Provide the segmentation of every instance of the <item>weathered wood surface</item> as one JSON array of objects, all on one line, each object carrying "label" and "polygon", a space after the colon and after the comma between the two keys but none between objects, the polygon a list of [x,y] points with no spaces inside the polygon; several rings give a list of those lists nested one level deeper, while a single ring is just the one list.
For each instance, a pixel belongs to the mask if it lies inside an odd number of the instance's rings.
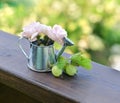
[{"label": "weathered wood surface", "polygon": [[[32,71],[27,68],[27,60],[22,53],[18,47],[17,40],[18,42],[18,38],[17,36],[13,36],[5,32],[1,31],[0,32],[0,82],[21,92],[35,99],[44,103],[120,103],[120,76],[120,72],[117,71],[111,68],[101,65],[97,63],[93,62],[93,67],[91,71],[87,71],[80,67],[78,73],[75,77],[69,77],[65,75],[61,78],[56,78],[51,75],[51,73],[40,73],[34,72]],[[29,47],[26,41],[24,41],[23,44],[25,46],[26,50],[29,50]]]}]

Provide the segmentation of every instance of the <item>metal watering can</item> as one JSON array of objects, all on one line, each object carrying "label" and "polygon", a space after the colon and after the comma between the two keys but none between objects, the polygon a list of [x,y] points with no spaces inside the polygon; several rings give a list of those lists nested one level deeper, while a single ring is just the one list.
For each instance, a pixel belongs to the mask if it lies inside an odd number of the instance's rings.
[{"label": "metal watering can", "polygon": [[23,48],[20,42],[23,38],[21,38],[18,40],[18,44],[23,54],[24,54],[28,61],[27,65],[28,67],[29,68],[34,71],[41,72],[47,72],[51,70],[51,66],[55,63],[56,63],[57,60],[60,55],[62,55],[62,54],[67,46],[72,46],[74,44],[70,39],[66,38],[64,38],[64,43],[62,47],[58,53],[56,55],[55,53],[53,45],[45,46],[38,46],[31,42],[30,41],[30,46],[29,55],[27,55],[27,54]]}]

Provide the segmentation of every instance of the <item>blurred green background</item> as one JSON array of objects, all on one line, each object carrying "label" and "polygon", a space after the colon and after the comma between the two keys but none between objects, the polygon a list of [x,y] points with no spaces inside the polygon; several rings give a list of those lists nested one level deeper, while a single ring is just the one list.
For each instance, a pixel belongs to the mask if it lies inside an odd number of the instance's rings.
[{"label": "blurred green background", "polygon": [[[114,68],[120,68],[120,62],[119,64],[120,58],[120,8],[120,0],[0,0],[0,29],[13,34],[18,35],[19,35],[22,30],[22,27],[34,21],[38,21],[45,24],[53,26],[54,24],[58,24],[60,25],[67,30],[68,34],[68,36],[75,44],[75,46],[66,48],[66,52],[71,53],[75,53],[81,51],[86,52],[84,53],[94,61],[102,64],[110,66]],[[58,49],[59,47],[56,43],[56,48]]]}]

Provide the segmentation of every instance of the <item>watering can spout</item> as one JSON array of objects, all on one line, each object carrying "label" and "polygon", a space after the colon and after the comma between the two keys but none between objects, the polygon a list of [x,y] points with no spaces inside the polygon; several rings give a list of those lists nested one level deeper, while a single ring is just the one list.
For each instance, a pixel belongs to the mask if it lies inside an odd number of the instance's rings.
[{"label": "watering can spout", "polygon": [[74,44],[70,39],[66,38],[64,38],[64,45],[69,46],[75,45]]},{"label": "watering can spout", "polygon": [[64,43],[62,47],[58,53],[56,57],[56,59],[60,58],[58,57],[61,56],[67,46],[71,46],[75,44],[71,41],[71,40],[66,37],[63,39]]}]

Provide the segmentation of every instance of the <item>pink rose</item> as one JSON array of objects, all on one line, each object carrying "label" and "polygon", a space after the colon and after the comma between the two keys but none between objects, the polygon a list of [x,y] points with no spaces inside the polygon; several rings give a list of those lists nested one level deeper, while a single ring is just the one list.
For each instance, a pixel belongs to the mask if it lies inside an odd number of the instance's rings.
[{"label": "pink rose", "polygon": [[54,36],[55,34],[56,40],[55,41],[61,44],[63,44],[63,38],[66,37],[67,37],[67,32],[59,25],[54,25],[53,27],[53,31],[52,29]]},{"label": "pink rose", "polygon": [[21,34],[22,36],[30,40],[31,41],[37,40],[36,39],[36,37],[39,33],[40,29],[39,26],[40,28],[40,23],[38,22],[34,22],[28,25],[23,28],[23,32]]},{"label": "pink rose", "polygon": [[47,31],[48,26],[44,25],[45,24],[41,24],[38,22],[34,22],[28,25],[23,28],[23,31],[21,35],[26,38],[30,40],[31,41],[37,40],[36,39],[36,37],[41,34],[44,33],[44,35]]},{"label": "pink rose", "polygon": [[61,44],[63,44],[63,38],[66,37],[67,37],[67,32],[59,25],[54,25],[53,28],[49,28],[48,33],[47,32],[48,37],[57,42]]},{"label": "pink rose", "polygon": [[54,41],[56,40],[56,37],[53,32],[52,27],[48,26],[48,28],[47,28],[45,33],[48,37]]}]

